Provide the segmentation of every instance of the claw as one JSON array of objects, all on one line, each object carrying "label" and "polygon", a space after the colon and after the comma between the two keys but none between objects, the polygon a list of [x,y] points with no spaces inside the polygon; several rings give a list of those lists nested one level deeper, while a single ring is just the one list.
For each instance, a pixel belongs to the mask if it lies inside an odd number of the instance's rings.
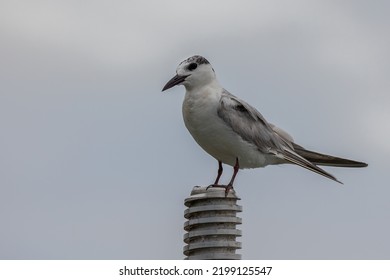
[{"label": "claw", "polygon": [[208,190],[210,188],[218,187],[220,188],[224,188],[225,190],[225,196],[226,198],[229,192],[230,191],[234,189],[232,184],[224,185],[212,184],[210,185],[205,189]]},{"label": "claw", "polygon": [[225,197],[227,197],[229,192],[229,191],[233,190],[233,185],[230,185],[230,184],[226,186],[225,191]]}]

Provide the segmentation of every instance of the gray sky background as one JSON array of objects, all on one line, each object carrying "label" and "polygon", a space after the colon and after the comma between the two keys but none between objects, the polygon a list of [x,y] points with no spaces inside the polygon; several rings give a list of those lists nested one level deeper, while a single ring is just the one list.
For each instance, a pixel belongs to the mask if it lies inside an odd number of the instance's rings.
[{"label": "gray sky background", "polygon": [[[363,169],[324,168],[344,182],[344,186],[298,167],[287,165],[240,171],[235,185],[242,207],[243,259],[390,259],[390,193],[389,178],[390,136],[390,72],[389,1],[223,1],[146,1],[1,1],[0,7],[0,259],[182,259],[184,211],[183,201],[195,185],[209,185],[215,178],[218,163],[198,147],[184,127],[180,110],[185,90],[181,86],[161,94],[162,87],[174,75],[177,63],[194,54],[201,54],[211,62],[221,83],[228,90],[253,105],[269,120],[292,134],[298,143],[310,149],[368,162],[370,167]],[[223,181],[230,179],[232,170],[227,165]]]}]

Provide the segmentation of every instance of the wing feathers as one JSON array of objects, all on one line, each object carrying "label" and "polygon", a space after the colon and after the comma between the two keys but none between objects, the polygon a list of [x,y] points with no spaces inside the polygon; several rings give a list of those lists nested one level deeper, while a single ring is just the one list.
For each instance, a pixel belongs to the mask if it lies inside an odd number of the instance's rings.
[{"label": "wing feathers", "polygon": [[356,168],[361,167],[365,167],[369,166],[366,163],[347,159],[323,154],[316,152],[308,150],[294,143],[293,142],[294,150],[295,152],[304,158],[313,163],[319,165],[327,166],[344,167],[351,167]]},{"label": "wing feathers", "polygon": [[325,177],[335,181],[341,184],[344,184],[340,181],[336,179],[334,176],[320,168],[314,164],[302,157],[288,150],[285,150],[282,154],[283,158],[289,162],[296,164],[302,167],[321,175]]},{"label": "wing feathers", "polygon": [[345,167],[366,167],[366,163],[341,158],[323,154],[307,150],[300,146],[294,143],[293,138],[286,132],[272,124],[268,123],[262,115],[253,107],[224,90],[222,94],[217,112],[220,118],[245,140],[255,145],[263,153],[271,153],[280,158],[286,161],[300,166],[337,182],[343,184],[329,173],[315,165],[321,165]]}]

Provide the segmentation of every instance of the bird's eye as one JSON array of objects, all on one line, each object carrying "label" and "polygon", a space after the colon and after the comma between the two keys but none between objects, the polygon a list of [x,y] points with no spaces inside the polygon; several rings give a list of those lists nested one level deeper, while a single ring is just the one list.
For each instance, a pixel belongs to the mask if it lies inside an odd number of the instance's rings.
[{"label": "bird's eye", "polygon": [[191,71],[196,69],[198,65],[195,63],[191,63],[190,65],[189,63],[188,70],[190,70]]}]

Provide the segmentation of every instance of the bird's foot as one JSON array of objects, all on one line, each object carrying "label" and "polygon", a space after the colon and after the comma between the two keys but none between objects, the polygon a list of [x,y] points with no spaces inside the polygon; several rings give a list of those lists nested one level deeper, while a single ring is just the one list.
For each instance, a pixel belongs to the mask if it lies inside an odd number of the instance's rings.
[{"label": "bird's foot", "polygon": [[208,190],[210,188],[218,187],[220,188],[224,188],[225,190],[225,196],[226,198],[230,190],[233,190],[233,186],[232,184],[224,185],[216,184],[212,184],[210,185],[205,189]]}]

